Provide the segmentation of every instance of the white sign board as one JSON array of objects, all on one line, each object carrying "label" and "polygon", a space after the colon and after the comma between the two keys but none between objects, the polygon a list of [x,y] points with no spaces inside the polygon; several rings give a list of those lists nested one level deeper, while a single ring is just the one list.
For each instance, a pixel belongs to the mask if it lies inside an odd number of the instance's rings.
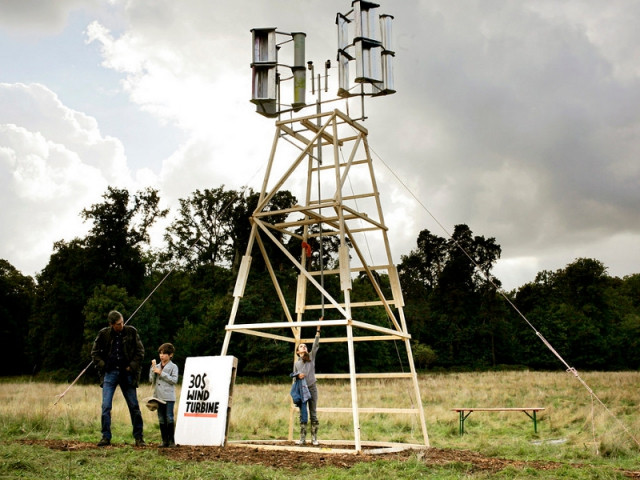
[{"label": "white sign board", "polygon": [[232,356],[207,356],[205,357],[188,357],[186,360],[175,431],[175,440],[178,445],[225,446],[230,402],[230,394],[237,364],[237,359]]}]

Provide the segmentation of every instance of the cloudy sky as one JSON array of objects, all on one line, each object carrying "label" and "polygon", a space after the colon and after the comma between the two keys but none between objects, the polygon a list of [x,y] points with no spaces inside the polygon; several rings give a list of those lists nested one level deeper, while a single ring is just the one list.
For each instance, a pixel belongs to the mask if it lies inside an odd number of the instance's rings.
[{"label": "cloudy sky", "polygon": [[[599,1],[509,0],[381,0],[381,12],[394,15],[395,95],[373,99],[367,104],[369,143],[383,162],[376,167],[395,262],[415,247],[416,236],[423,228],[443,237],[457,224],[466,223],[476,235],[495,237],[503,252],[495,273],[508,290],[533,280],[537,271],[560,269],[580,256],[599,259],[615,277],[640,272],[640,29],[640,3],[636,0]],[[82,223],[79,212],[100,200],[108,185],[137,190],[150,186],[157,188],[167,208],[197,189],[248,185],[259,191],[273,135],[273,121],[257,115],[250,101],[251,28],[266,27],[306,32],[307,58],[319,65],[336,56],[335,15],[350,11],[351,0],[182,0],[0,0],[0,256],[27,275],[35,275],[46,265],[55,241],[84,235],[88,226]]]}]

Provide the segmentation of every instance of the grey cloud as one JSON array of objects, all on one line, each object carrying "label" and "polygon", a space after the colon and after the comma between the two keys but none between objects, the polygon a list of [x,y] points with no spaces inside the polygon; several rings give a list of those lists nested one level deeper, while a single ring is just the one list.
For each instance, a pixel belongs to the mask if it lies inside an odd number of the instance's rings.
[{"label": "grey cloud", "polygon": [[[498,242],[520,253],[539,250],[546,243],[550,250],[572,242],[629,230],[640,233],[640,219],[634,207],[640,200],[639,171],[628,168],[624,179],[611,166],[631,163],[640,139],[624,133],[637,131],[640,85],[635,81],[617,79],[613,74],[616,67],[593,43],[579,22],[560,24],[527,10],[525,4],[493,2],[494,10],[480,9],[487,5],[456,2],[431,2],[409,20],[410,4],[395,5],[401,48],[397,59],[400,108],[391,105],[387,114],[405,118],[428,136],[433,131],[432,147],[412,149],[405,145],[406,167],[399,161],[398,168],[406,176],[421,176],[424,193],[435,192],[451,176],[458,187],[456,197],[443,206],[443,216],[452,223],[467,223],[479,233],[492,236],[501,233]],[[527,173],[531,195],[518,198],[517,190],[527,178],[519,175],[512,184],[501,172]],[[391,138],[402,139],[402,133],[392,121],[388,128]],[[501,180],[493,187],[488,180],[493,173]],[[494,216],[487,213],[499,204]],[[500,197],[515,201],[501,202]]]},{"label": "grey cloud", "polygon": [[50,35],[58,33],[65,27],[69,14],[76,8],[91,8],[97,4],[99,0],[57,0],[53,1],[45,0],[0,0],[0,26],[10,32],[21,35],[34,34],[43,34]]}]

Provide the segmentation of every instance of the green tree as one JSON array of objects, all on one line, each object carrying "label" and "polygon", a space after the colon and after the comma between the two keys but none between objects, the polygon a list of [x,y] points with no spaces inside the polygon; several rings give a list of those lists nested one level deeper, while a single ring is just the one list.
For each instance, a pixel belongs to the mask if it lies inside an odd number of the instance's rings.
[{"label": "green tree", "polygon": [[640,368],[640,274],[626,276],[619,282],[617,290],[617,296],[610,301],[617,307],[617,317],[619,324],[611,343],[611,349],[624,359],[624,368],[636,369]]},{"label": "green tree", "polygon": [[424,229],[418,236],[417,249],[403,257],[398,269],[405,297],[407,317],[415,339],[434,350],[439,364],[444,366],[463,365],[479,366],[495,364],[501,361],[497,352],[503,351],[497,346],[508,339],[507,325],[504,321],[505,309],[495,290],[500,287],[500,281],[491,275],[491,271],[502,251],[493,238],[474,236],[467,225],[456,225],[450,239],[439,238]]},{"label": "green tree", "polygon": [[428,295],[436,286],[447,259],[447,244],[446,240],[431,233],[427,230],[422,230],[419,234],[417,240],[417,248],[406,255],[401,256],[401,262],[398,268],[400,278],[403,288],[403,290],[411,294]]},{"label": "green tree", "polygon": [[[626,364],[624,349],[628,343],[628,333],[635,329],[633,301],[625,294],[624,283],[608,276],[604,265],[597,260],[581,258],[554,272],[545,271],[538,274],[535,281],[520,288],[515,296],[515,302],[532,326],[540,332],[558,354],[569,364],[578,368],[603,369],[624,368]],[[529,351],[528,364],[540,368],[549,368],[559,365],[555,355],[541,343],[529,347],[523,333],[518,340],[525,352]]]},{"label": "green tree", "polygon": [[156,220],[167,216],[168,210],[159,209],[159,197],[156,190],[149,188],[139,192],[132,197],[127,190],[108,187],[108,191],[103,196],[104,201],[82,211],[81,217],[94,223],[84,242],[90,264],[97,270],[96,274],[104,284],[122,286],[131,294],[137,294],[142,286],[147,264],[143,248],[149,244],[149,230]]},{"label": "green tree", "polygon": [[242,195],[234,190],[226,190],[223,186],[213,189],[197,190],[187,198],[179,200],[180,206],[177,217],[167,229],[165,236],[169,255],[183,264],[189,269],[194,269],[198,266],[207,264],[212,265],[224,263],[230,264],[229,259],[233,257],[232,246],[233,216],[235,204],[242,201]]},{"label": "green tree", "polygon": [[148,231],[157,218],[167,215],[167,211],[158,209],[159,199],[156,190],[148,189],[131,196],[127,191],[109,187],[103,197],[105,201],[81,212],[83,218],[94,223],[85,239],[76,238],[68,242],[61,241],[54,243],[54,251],[47,265],[38,276],[37,298],[33,315],[30,320],[30,350],[37,359],[37,366],[46,370],[64,370],[75,372],[87,360],[82,354],[85,326],[83,311],[88,300],[94,293],[95,287],[114,285],[124,289],[133,298],[145,289],[145,269],[150,260],[144,249],[149,240]]},{"label": "green tree", "polygon": [[82,310],[94,287],[95,274],[87,257],[87,252],[80,238],[67,242],[55,242],[54,251],[45,267],[37,276],[36,300],[33,314],[29,320],[29,351],[37,371],[43,369],[47,371],[66,370],[70,375],[80,367],[83,361],[80,356],[81,348],[83,341],[84,321]]},{"label": "green tree", "polygon": [[[180,204],[178,216],[168,228],[165,237],[168,257],[191,270],[204,265],[215,265],[230,267],[236,273],[249,240],[251,229],[249,219],[257,207],[260,195],[249,188],[243,191],[227,190],[222,186],[214,189],[197,190],[187,198],[179,200]],[[294,205],[297,200],[287,191],[277,192],[263,211],[267,212],[284,210]],[[272,263],[279,264],[282,260],[283,254],[270,245],[265,245],[269,252]],[[283,221],[288,215],[284,213],[271,217],[274,223]],[[276,232],[276,237],[282,241],[282,235]],[[258,265],[264,264],[258,259]]]},{"label": "green tree", "polygon": [[558,273],[556,279],[562,302],[570,308],[571,313],[566,320],[571,331],[569,356],[576,364],[590,368],[606,368],[610,356],[609,351],[609,336],[612,332],[613,322],[611,316],[612,312],[608,305],[606,291],[609,281],[605,266],[597,260],[581,258],[576,260]]},{"label": "green tree", "polygon": [[437,361],[437,356],[431,347],[423,345],[416,341],[412,341],[412,348],[415,364],[417,368],[422,369],[426,369],[433,365]]},{"label": "green tree", "polygon": [[6,260],[0,258],[0,317],[2,321],[0,327],[0,338],[6,339],[4,352],[8,361],[3,368],[2,375],[15,375],[29,373],[33,367],[27,356],[28,320],[32,310],[35,291],[35,281],[30,277],[24,276]]}]

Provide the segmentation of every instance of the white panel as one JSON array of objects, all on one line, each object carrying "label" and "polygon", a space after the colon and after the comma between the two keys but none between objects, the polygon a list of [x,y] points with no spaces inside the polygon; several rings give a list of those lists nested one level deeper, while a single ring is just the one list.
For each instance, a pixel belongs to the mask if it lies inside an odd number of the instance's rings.
[{"label": "white panel", "polygon": [[356,62],[356,82],[362,82],[367,76],[366,74],[368,71],[367,65],[364,64],[368,61],[368,52],[363,47],[362,41],[355,42]]},{"label": "white panel", "polygon": [[266,29],[252,29],[253,39],[253,63],[273,63],[277,62],[276,37],[275,28],[270,28]]},{"label": "white panel", "polygon": [[267,68],[254,66],[253,69],[253,89],[252,100],[276,100],[276,68],[274,67]]},{"label": "white panel", "polygon": [[380,46],[376,46],[369,49],[369,78],[374,82],[380,82],[383,80],[382,75],[382,70],[381,55],[382,49]]},{"label": "white panel", "polygon": [[394,77],[393,70],[393,65],[394,55],[388,52],[384,52],[382,56],[383,78],[383,86],[385,93],[395,93]]},{"label": "white panel", "polygon": [[382,48],[378,45],[372,45],[364,41],[356,41],[356,77],[355,81],[361,83],[367,83],[382,82],[381,63],[381,54]]},{"label": "white panel", "polygon": [[363,23],[363,15],[365,15],[365,20],[367,15],[363,13],[361,7],[361,2],[357,0],[354,4],[354,8],[355,30],[355,38],[364,37],[363,30]]},{"label": "white panel", "polygon": [[377,8],[379,5],[371,2],[361,1],[356,1],[354,4],[354,12],[356,27],[355,38],[366,38],[377,42],[379,38],[378,31],[378,19]]},{"label": "white panel", "polygon": [[392,34],[392,21],[394,17],[390,15],[384,14],[380,16],[381,41],[384,49],[388,51],[393,51]]},{"label": "white panel", "polygon": [[176,442],[181,445],[224,446],[226,441],[228,412],[233,369],[238,361],[232,356],[209,356],[207,357],[188,357],[186,360],[176,424],[175,436]]},{"label": "white panel", "polygon": [[338,95],[342,97],[349,95],[350,86],[349,77],[349,57],[342,52],[338,52],[338,68],[339,84]]},{"label": "white panel", "polygon": [[336,19],[338,38],[338,49],[343,50],[347,48],[349,44],[349,37],[348,24],[351,22],[343,15],[338,12]]},{"label": "white panel", "polygon": [[259,106],[259,110],[264,111],[269,108],[269,103],[275,103],[277,94],[276,83],[277,56],[275,28],[267,28],[263,29],[251,29],[253,42],[252,85],[252,96],[251,100]]}]

